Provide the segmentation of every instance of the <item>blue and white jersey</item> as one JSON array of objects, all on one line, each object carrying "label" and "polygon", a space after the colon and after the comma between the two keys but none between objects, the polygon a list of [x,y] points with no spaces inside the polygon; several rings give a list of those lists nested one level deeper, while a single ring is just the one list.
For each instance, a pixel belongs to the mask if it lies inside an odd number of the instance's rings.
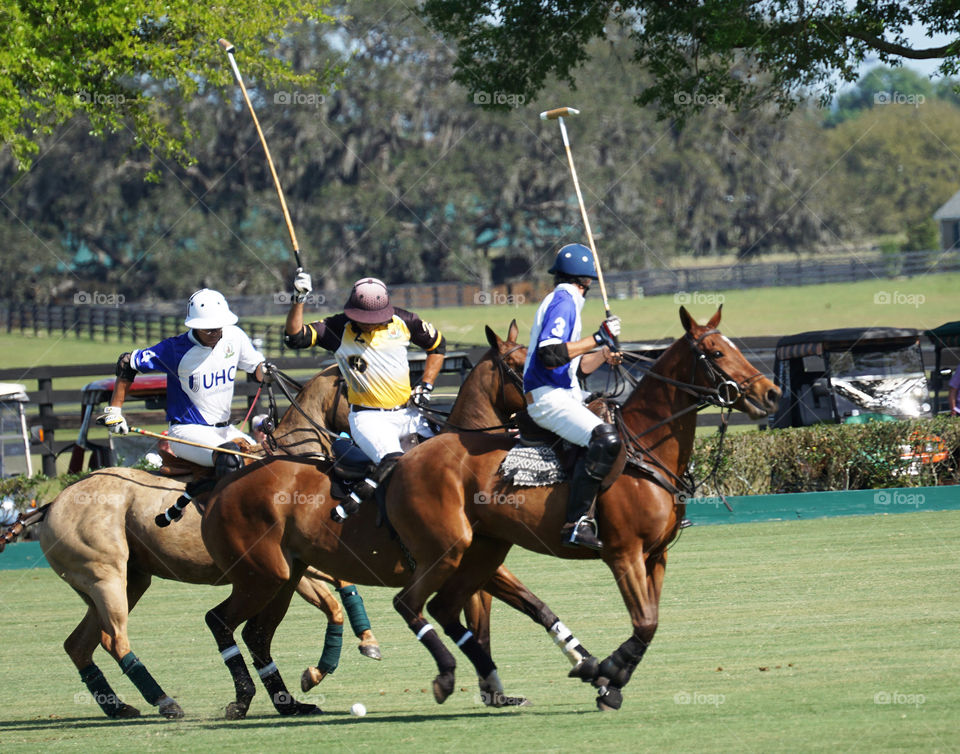
[{"label": "blue and white jersey", "polygon": [[221,340],[212,348],[204,346],[195,339],[192,330],[164,340],[149,348],[134,351],[131,355],[131,365],[139,372],[164,372],[167,376],[166,414],[169,423],[206,425],[211,426],[229,421],[237,371],[253,372],[265,358],[256,349],[244,331],[235,326],[223,327]]},{"label": "blue and white jersey", "polygon": [[584,299],[577,287],[568,283],[561,283],[542,302],[537,312],[531,331],[528,352],[524,370],[524,388],[526,392],[545,386],[569,389],[579,386],[576,376],[581,357],[576,357],[568,363],[552,369],[546,367],[535,356],[540,345],[566,343],[579,340],[581,336],[581,315]]}]

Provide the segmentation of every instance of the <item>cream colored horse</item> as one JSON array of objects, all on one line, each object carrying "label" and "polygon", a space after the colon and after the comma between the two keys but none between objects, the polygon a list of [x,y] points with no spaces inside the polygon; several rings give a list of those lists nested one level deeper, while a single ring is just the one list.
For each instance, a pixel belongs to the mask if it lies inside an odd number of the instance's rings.
[{"label": "cream colored horse", "polygon": [[[134,717],[141,713],[118,698],[93,661],[93,652],[99,644],[114,658],[149,703],[157,707],[160,714],[169,718],[181,717],[184,711],[164,692],[132,652],[127,631],[128,615],[147,589],[154,576],[194,584],[215,584],[227,582],[203,545],[200,534],[200,516],[194,506],[187,507],[181,520],[166,528],[158,528],[153,519],[171,506],[184,491],[186,480],[140,470],[120,467],[100,470],[64,489],[49,508],[40,530],[40,544],[51,567],[87,602],[87,613],[63,645],[94,698],[109,717]],[[328,426],[345,427],[347,406],[336,394],[337,371],[335,366],[312,378],[297,398],[305,412]],[[349,586],[310,568],[297,585],[297,593],[327,615],[329,641],[333,625],[342,631],[343,610],[324,582]],[[290,408],[274,434],[283,446],[294,445],[293,453],[317,452],[328,445],[300,412]],[[361,653],[379,658],[379,647],[369,627],[361,635]],[[323,679],[324,671],[311,667],[313,680]]]}]

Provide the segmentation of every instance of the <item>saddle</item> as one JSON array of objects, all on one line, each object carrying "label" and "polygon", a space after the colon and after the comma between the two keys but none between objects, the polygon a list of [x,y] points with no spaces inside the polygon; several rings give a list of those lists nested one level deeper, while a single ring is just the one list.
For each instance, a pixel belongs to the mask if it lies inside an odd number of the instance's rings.
[{"label": "saddle", "polygon": [[331,495],[338,500],[343,500],[349,496],[352,483],[362,480],[371,474],[376,469],[376,465],[350,438],[339,438],[332,443],[331,448],[334,458],[330,476],[331,488]]},{"label": "saddle", "polygon": [[[501,465],[500,472],[504,480],[516,486],[536,487],[562,483],[571,477],[577,461],[584,449],[570,443],[555,433],[537,425],[523,407],[516,415],[519,432],[518,444],[511,449]],[[614,403],[600,396],[588,401],[587,408],[607,423],[614,423]],[[612,470],[603,481],[600,489],[605,489],[611,485],[623,470],[626,460],[626,453],[624,448]]]}]

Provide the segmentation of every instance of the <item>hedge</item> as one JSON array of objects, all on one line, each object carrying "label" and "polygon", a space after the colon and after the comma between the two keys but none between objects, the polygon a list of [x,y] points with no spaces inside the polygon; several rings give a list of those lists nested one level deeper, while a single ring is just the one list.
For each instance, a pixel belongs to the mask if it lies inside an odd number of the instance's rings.
[{"label": "hedge", "polygon": [[715,476],[705,479],[714,465],[719,433],[697,439],[691,464],[692,476],[701,483],[697,495],[742,495],[835,490],[848,490],[957,484],[960,480],[958,465],[960,458],[960,419],[944,416],[931,419],[846,425],[819,425],[803,428],[731,433],[724,439],[722,456]]}]

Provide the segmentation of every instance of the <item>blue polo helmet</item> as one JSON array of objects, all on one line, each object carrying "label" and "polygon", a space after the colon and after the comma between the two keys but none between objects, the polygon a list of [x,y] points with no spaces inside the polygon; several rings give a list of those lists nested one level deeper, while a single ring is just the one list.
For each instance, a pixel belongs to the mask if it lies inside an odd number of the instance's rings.
[{"label": "blue polo helmet", "polygon": [[592,252],[587,246],[577,243],[564,245],[558,252],[553,266],[548,271],[549,275],[559,273],[577,277],[588,277],[594,279],[598,278]]}]

